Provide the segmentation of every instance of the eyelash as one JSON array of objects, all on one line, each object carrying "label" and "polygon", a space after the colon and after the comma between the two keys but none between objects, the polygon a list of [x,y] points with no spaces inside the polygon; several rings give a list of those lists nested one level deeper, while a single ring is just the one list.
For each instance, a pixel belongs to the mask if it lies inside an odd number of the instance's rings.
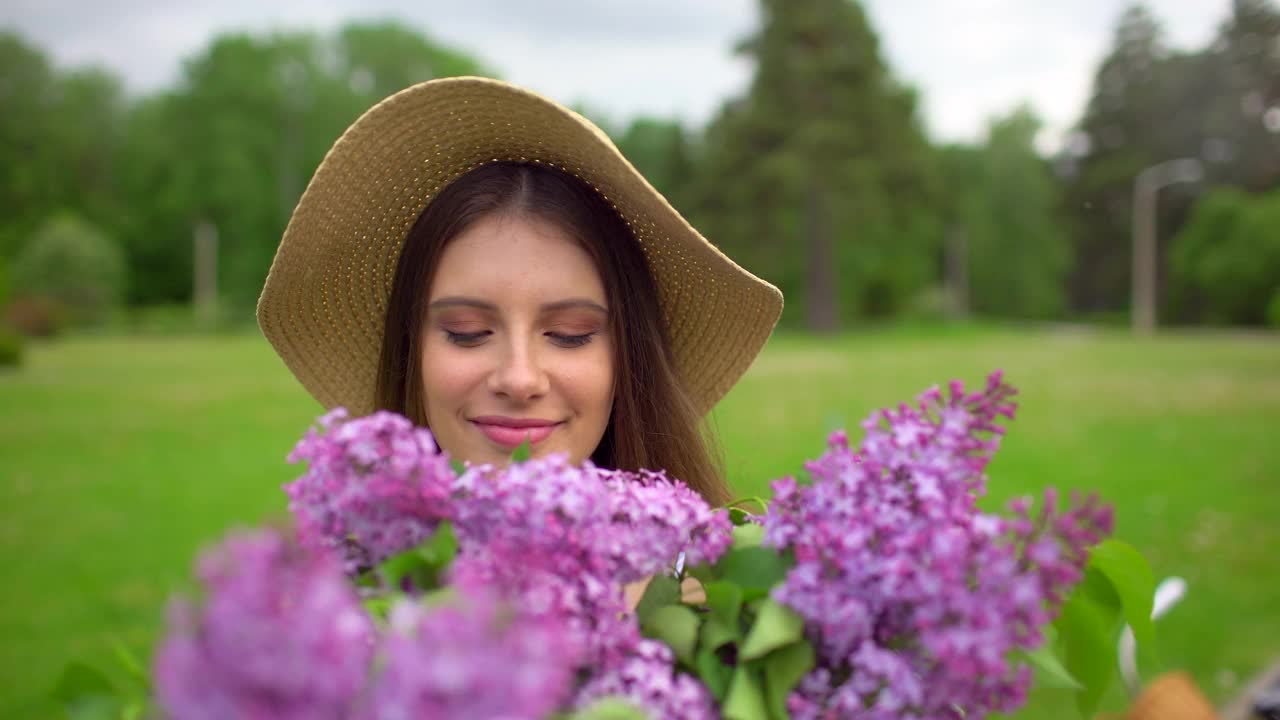
[{"label": "eyelash", "polygon": [[488,330],[474,333],[461,333],[445,330],[446,338],[450,343],[465,347],[470,347],[476,344],[487,335],[490,334]]},{"label": "eyelash", "polygon": [[581,347],[591,342],[596,333],[591,332],[580,335],[564,335],[549,333],[547,334],[565,347]]},{"label": "eyelash", "polygon": [[[445,330],[447,341],[462,347],[474,347],[486,336],[492,333],[488,330],[474,333],[461,333]],[[597,332],[592,332],[579,335],[564,335],[552,333],[545,334],[564,347],[569,348],[581,347],[592,341]]]}]

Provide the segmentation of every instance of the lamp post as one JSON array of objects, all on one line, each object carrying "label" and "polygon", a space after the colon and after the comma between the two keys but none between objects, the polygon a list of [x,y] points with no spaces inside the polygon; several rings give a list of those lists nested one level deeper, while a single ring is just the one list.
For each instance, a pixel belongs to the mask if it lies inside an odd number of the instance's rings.
[{"label": "lamp post", "polygon": [[1156,287],[1157,245],[1156,223],[1157,193],[1162,188],[1179,182],[1198,182],[1202,176],[1201,162],[1193,158],[1181,158],[1160,163],[1143,170],[1135,179],[1133,207],[1133,245],[1131,298],[1132,327],[1136,333],[1152,334],[1156,326]]},{"label": "lamp post", "polygon": [[194,237],[193,268],[193,303],[197,321],[202,330],[211,330],[216,322],[217,306],[217,250],[218,240],[217,227],[208,220],[202,220],[195,226]]}]

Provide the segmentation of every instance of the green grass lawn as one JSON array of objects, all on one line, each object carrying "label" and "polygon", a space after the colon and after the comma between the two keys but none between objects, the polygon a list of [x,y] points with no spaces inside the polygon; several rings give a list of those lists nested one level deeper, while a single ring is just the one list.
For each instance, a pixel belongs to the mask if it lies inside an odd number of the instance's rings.
[{"label": "green grass lawn", "polygon": [[[1117,535],[1142,549],[1159,577],[1176,574],[1190,582],[1189,595],[1159,625],[1166,665],[1189,670],[1212,698],[1221,702],[1280,650],[1280,337],[1238,335],[1177,335],[1141,340],[1110,332],[967,330],[958,332],[882,332],[830,339],[778,336],[714,415],[732,481],[743,494],[766,494],[768,480],[792,472],[821,451],[829,429],[856,426],[873,408],[909,398],[928,385],[959,377],[972,385],[998,367],[1021,389],[1019,415],[991,469],[991,506],[1047,486],[1101,491],[1117,508]],[[57,710],[42,700],[65,661],[78,658],[108,668],[113,637],[146,657],[169,594],[185,585],[194,553],[232,527],[256,524],[286,510],[280,485],[297,475],[283,458],[320,409],[257,336],[152,339],[81,338],[30,346],[25,368],[0,372],[0,555],[6,575],[0,617],[0,716],[54,717]],[[1040,692],[1022,717],[1068,717],[1062,696]]]}]

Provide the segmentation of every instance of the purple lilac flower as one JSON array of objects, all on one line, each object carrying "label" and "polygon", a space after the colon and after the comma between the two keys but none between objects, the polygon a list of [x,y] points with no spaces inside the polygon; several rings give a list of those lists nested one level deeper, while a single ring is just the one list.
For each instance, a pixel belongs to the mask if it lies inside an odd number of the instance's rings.
[{"label": "purple lilac flower", "polygon": [[673,667],[675,660],[673,653],[664,643],[644,638],[636,643],[630,656],[589,680],[579,692],[575,707],[582,709],[605,697],[616,697],[640,709],[655,720],[709,720],[718,717],[714,702],[707,689],[691,676],[675,672]]},{"label": "purple lilac flower", "polygon": [[405,417],[382,411],[357,419],[347,419],[347,412],[340,408],[321,417],[318,430],[311,428],[289,456],[290,462],[307,461],[308,471],[285,488],[303,543],[312,548],[332,549],[342,555],[348,574],[426,541],[449,510],[449,491],[454,478],[446,453],[440,452],[428,430],[417,428]]},{"label": "purple lilac flower", "polygon": [[241,718],[246,720],[346,718],[364,682],[373,652],[373,625],[333,558],[311,554],[269,530],[230,536],[221,546],[201,556],[197,573],[208,594],[200,607],[179,600],[170,606],[168,633],[157,653],[154,674],[158,702],[174,720]]},{"label": "purple lilac flower", "polygon": [[[591,676],[610,676],[621,682],[643,662],[656,673],[659,662],[626,607],[622,585],[670,571],[677,555],[683,549],[688,562],[711,562],[721,556],[731,542],[731,527],[725,513],[712,511],[702,498],[686,486],[657,473],[632,473],[601,470],[589,464],[574,468],[560,455],[513,465],[501,471],[486,466],[471,468],[457,480],[454,525],[461,549],[451,571],[453,583],[490,586],[507,597],[517,597],[532,613],[562,618],[571,637],[584,649],[584,670]],[[684,697],[691,695],[690,680],[671,681]],[[669,717],[659,705],[650,710],[656,718]],[[670,677],[672,660],[668,657],[661,671]]]},{"label": "purple lilac flower", "polygon": [[1059,511],[1050,492],[1043,510],[1033,518],[1025,504],[1015,504],[1012,521],[979,512],[975,499],[985,491],[985,471],[1003,431],[996,419],[1013,416],[1012,390],[996,372],[981,392],[967,393],[958,381],[945,394],[935,387],[921,396],[918,405],[880,411],[865,422],[866,438],[855,452],[842,432],[832,436],[827,454],[806,465],[813,482],[805,488],[788,478],[774,483],[774,502],[764,520],[766,545],[793,551],[797,563],[773,596],[801,614],[819,655],[819,666],[791,697],[793,718],[952,717],[957,706],[973,717],[1016,708],[1023,702],[1030,677],[1028,668],[1008,662],[1010,650],[1036,648],[1042,640],[1040,629],[1052,620],[1071,586],[1080,579],[1089,547],[1111,532],[1111,512],[1092,498]]},{"label": "purple lilac flower", "polygon": [[715,561],[731,544],[730,523],[726,514],[712,510],[696,492],[659,472],[644,471],[637,473],[599,469],[589,462],[573,467],[562,454],[515,464],[501,470],[486,465],[469,468],[454,484],[454,522],[460,543],[498,548],[540,546],[547,549],[569,549],[569,554],[539,553],[530,559],[540,566],[586,570],[624,584],[670,570],[679,552],[685,551],[687,564]]},{"label": "purple lilac flower", "polygon": [[474,717],[507,720],[541,720],[567,703],[579,661],[578,650],[553,616],[536,617],[503,604],[481,590],[473,590],[433,608],[403,600],[391,610],[389,630],[382,645],[383,665],[373,685],[369,706],[361,715],[369,720],[469,720]]}]

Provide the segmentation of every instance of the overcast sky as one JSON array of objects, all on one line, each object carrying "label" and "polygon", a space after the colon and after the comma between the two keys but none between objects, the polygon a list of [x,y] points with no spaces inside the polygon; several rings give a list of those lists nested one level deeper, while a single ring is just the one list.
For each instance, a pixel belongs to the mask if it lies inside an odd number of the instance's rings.
[{"label": "overcast sky", "polygon": [[[0,0],[0,27],[15,28],[48,52],[60,66],[99,63],[123,75],[129,88],[140,93],[171,83],[180,71],[181,60],[204,47],[214,33],[234,29],[333,28],[350,19],[399,19],[441,41],[476,55],[506,78],[567,103],[581,102],[618,120],[640,113],[681,117],[690,123],[703,123],[724,99],[742,91],[750,79],[751,65],[733,56],[732,46],[756,26],[756,0],[245,0],[194,3],[171,0]],[[1040,146],[1052,151],[1078,116],[1087,97],[1094,69],[1109,44],[1112,27],[1129,0],[865,0],[864,4],[880,36],[883,53],[896,75],[922,91],[925,122],[935,140],[977,140],[989,116],[1003,113],[1027,99],[1048,124]],[[1146,0],[1165,27],[1169,44],[1184,48],[1202,47],[1229,11],[1230,0]]]}]

